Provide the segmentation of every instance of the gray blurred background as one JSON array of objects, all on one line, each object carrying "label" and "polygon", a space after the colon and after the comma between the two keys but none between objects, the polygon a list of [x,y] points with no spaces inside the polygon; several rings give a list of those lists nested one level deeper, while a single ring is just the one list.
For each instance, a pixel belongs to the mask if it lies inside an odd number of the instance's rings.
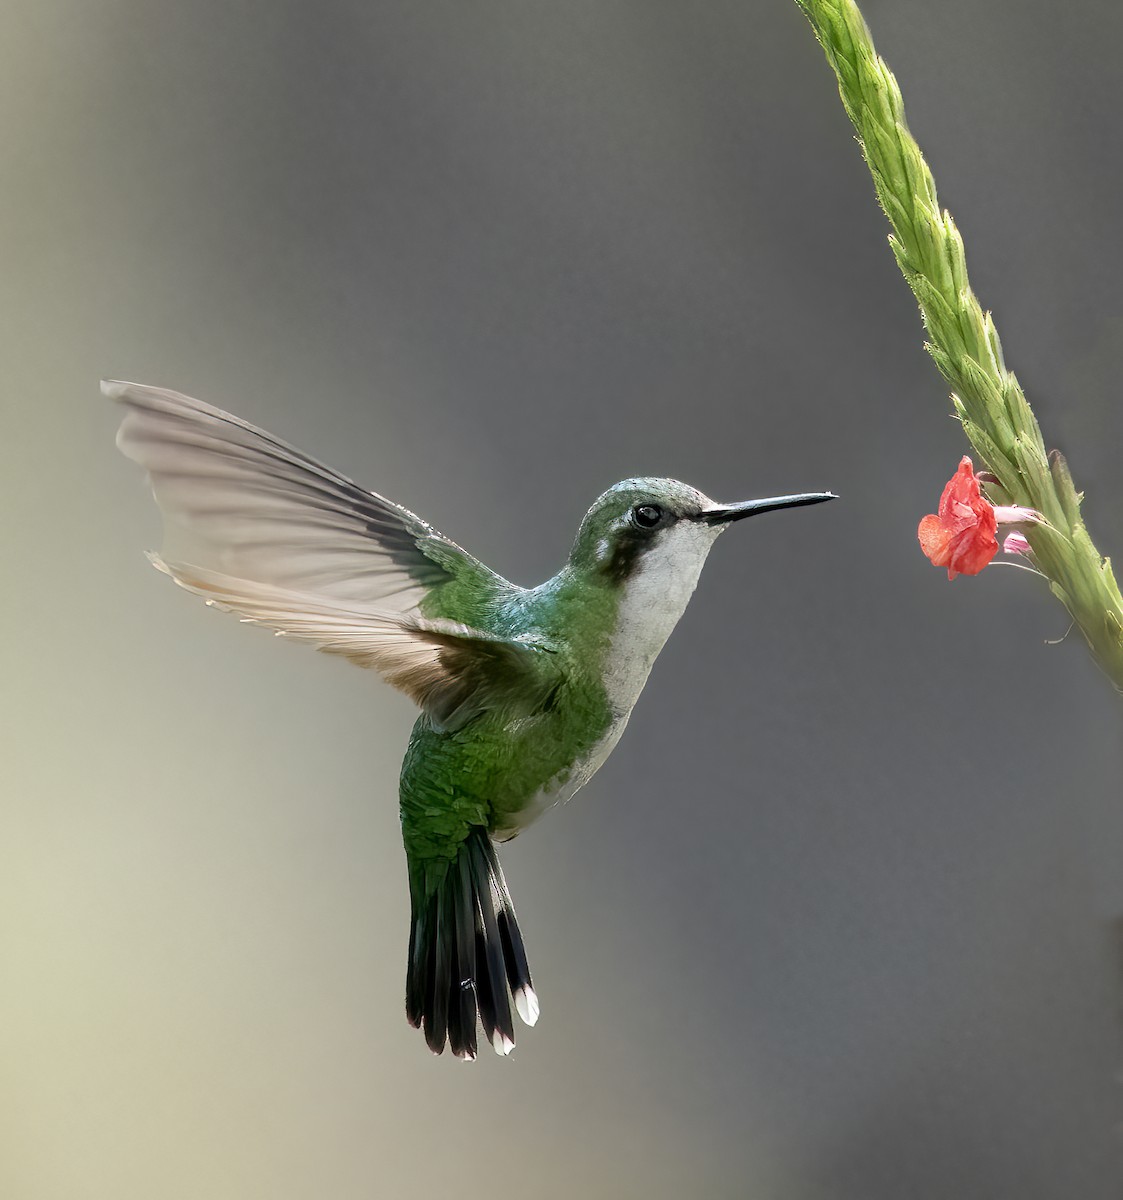
[{"label": "gray blurred background", "polygon": [[[1120,1196],[1120,920],[1123,910],[1119,705],[1074,634],[1038,579],[1004,567],[951,584],[919,554],[914,533],[964,450],[826,65],[793,0],[171,2],[7,0],[0,68],[3,618],[3,834],[0,846],[0,1194],[7,1200],[219,1200],[509,1195],[790,1200],[1096,1199]],[[516,582],[536,583],[559,567],[583,510],[608,483],[635,473],[675,475],[724,500],[830,486],[842,501],[742,525],[721,541],[618,750],[590,787],[504,853],[544,1010],[509,1061],[432,1059],[401,1013],[408,906],[395,788],[412,708],[371,676],[211,614],[144,564],[160,525],[139,473],[112,448],[116,415],[95,391],[103,373],[174,387],[233,410],[413,508]],[[1099,0],[868,0],[864,8],[967,245],[972,276],[1047,432],[1068,455],[1102,550],[1123,547],[1120,153],[1122,8]]]}]

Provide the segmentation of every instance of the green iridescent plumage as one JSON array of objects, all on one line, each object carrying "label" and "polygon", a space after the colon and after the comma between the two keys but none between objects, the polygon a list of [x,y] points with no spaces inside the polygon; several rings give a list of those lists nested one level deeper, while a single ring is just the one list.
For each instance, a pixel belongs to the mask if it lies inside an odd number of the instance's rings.
[{"label": "green iridescent plumage", "polygon": [[447,1042],[458,1057],[475,1057],[478,1024],[500,1054],[515,1046],[511,1004],[527,1024],[539,1013],[522,938],[495,849],[587,781],[617,743],[658,652],[685,608],[714,539],[731,522],[758,512],[830,499],[818,492],[722,507],[687,485],[664,479],[627,479],[601,496],[583,520],[566,567],[540,587],[525,590],[504,580],[413,514],[238,418],[181,394],[134,384],[106,383],[102,389],[127,409],[117,441],[123,451],[146,468],[169,534],[182,542],[178,555],[152,556],[155,565],[210,604],[376,671],[421,707],[401,770],[400,803],[412,909],[406,992],[406,1014],[438,1054]]}]

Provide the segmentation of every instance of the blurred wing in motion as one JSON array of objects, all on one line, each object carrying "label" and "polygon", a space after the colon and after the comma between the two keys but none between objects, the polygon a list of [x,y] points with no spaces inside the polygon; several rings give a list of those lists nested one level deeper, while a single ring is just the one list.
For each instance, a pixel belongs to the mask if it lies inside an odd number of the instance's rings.
[{"label": "blurred wing in motion", "polygon": [[420,705],[437,728],[456,729],[484,711],[501,711],[513,717],[538,711],[556,690],[561,678],[552,648],[528,640],[503,638],[452,621],[423,618],[418,607],[428,594],[457,579],[485,592],[515,589],[406,509],[366,490],[281,441],[227,413],[175,392],[110,381],[102,391],[128,408],[117,439],[121,450],[146,469],[166,521],[188,530],[198,563],[151,558],[156,567],[211,604],[374,670]]},{"label": "blurred wing in motion", "polygon": [[166,521],[191,533],[193,552],[203,566],[229,575],[342,600],[364,600],[396,612],[415,608],[428,592],[466,574],[483,589],[511,586],[412,512],[360,486],[288,444],[226,412],[174,391],[109,380],[101,390],[127,409],[116,440],[122,452],[145,468]]}]

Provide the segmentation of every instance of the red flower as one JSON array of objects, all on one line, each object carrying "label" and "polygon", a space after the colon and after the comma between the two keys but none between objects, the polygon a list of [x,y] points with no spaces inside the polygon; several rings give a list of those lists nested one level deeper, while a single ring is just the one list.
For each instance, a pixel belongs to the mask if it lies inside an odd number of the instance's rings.
[{"label": "red flower", "polygon": [[918,536],[923,553],[937,566],[947,567],[949,581],[959,574],[976,575],[988,565],[999,549],[996,537],[997,523],[994,506],[983,497],[969,457],[963,456],[956,473],[945,487],[938,506],[938,512],[924,517],[919,524]]}]

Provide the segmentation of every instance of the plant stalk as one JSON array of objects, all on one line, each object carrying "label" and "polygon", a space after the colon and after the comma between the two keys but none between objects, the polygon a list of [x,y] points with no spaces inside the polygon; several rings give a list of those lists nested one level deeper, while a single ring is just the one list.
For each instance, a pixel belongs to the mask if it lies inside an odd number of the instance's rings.
[{"label": "plant stalk", "polygon": [[893,230],[889,240],[900,269],[918,301],[928,337],[926,348],[952,389],[953,407],[975,452],[999,483],[987,486],[994,502],[1036,508],[1049,523],[1026,530],[1033,560],[1082,633],[1093,654],[1118,691],[1123,692],[1123,601],[1109,561],[1101,556],[1086,531],[1080,512],[1082,494],[1076,491],[1064,459],[1057,451],[1047,453],[1039,425],[1015,376],[1005,365],[998,333],[990,313],[984,312],[967,278],[963,241],[949,213],[939,207],[934,179],[906,123],[901,93],[893,74],[877,54],[863,17],[853,0],[795,0],[809,21],[837,77],[842,103],[855,128],[880,202]]}]

